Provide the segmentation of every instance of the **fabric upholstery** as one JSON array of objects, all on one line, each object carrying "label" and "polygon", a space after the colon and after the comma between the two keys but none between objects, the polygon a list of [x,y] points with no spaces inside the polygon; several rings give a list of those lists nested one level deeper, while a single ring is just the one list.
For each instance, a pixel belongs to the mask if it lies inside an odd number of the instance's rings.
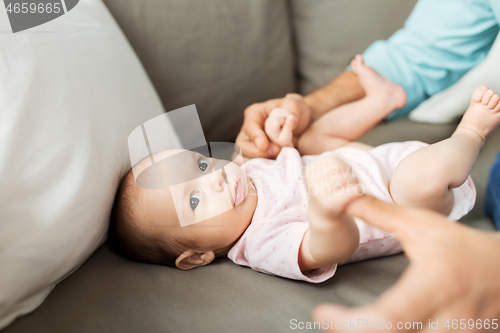
[{"label": "fabric upholstery", "polygon": [[295,31],[299,82],[299,91],[304,94],[309,92],[329,82],[348,66],[353,57],[358,53],[362,53],[373,41],[380,39],[386,39],[402,26],[416,3],[416,0],[401,1],[397,0],[379,0],[375,1],[357,0],[342,1],[320,0],[311,1],[291,0],[291,9]]},{"label": "fabric upholstery", "polygon": [[243,110],[250,104],[285,95],[295,89],[292,38],[285,0],[270,1],[264,0],[216,0],[208,1],[186,0],[104,0],[137,53],[150,77],[162,101],[166,112],[191,104],[196,104],[207,141],[230,141],[235,139],[243,120]]}]

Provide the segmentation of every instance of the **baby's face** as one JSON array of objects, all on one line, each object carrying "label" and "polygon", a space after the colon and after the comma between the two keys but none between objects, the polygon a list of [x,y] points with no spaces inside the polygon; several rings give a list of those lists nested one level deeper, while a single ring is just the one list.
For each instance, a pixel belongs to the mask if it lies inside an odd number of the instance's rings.
[{"label": "baby's face", "polygon": [[156,209],[165,213],[160,215],[157,223],[159,227],[169,227],[160,229],[174,236],[181,241],[198,250],[205,250],[216,251],[229,246],[237,240],[248,226],[251,221],[257,202],[256,191],[253,185],[239,165],[233,162],[224,161],[210,158],[196,152],[185,150],[170,150],[155,156],[155,160],[163,160],[163,166],[169,190],[169,198],[157,192],[163,199],[157,200]]},{"label": "baby's face", "polygon": [[247,195],[249,186],[245,172],[236,163],[207,157],[197,152],[185,150],[180,150],[164,160],[166,176],[175,207],[181,226],[185,226],[205,221],[232,209],[242,203]]}]

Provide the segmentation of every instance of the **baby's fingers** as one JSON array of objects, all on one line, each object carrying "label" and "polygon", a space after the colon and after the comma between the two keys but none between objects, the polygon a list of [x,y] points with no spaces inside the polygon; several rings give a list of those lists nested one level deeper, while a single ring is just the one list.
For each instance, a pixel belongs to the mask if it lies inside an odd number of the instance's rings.
[{"label": "baby's fingers", "polygon": [[281,129],[285,121],[284,118],[280,117],[270,117],[266,120],[265,125],[265,131],[270,140],[274,142],[279,144],[278,142]]},{"label": "baby's fingers", "polygon": [[293,141],[292,143],[293,135],[293,131],[297,123],[297,119],[295,116],[291,115],[286,118],[285,123],[282,128],[278,138],[279,142],[279,144],[283,147],[293,147]]}]

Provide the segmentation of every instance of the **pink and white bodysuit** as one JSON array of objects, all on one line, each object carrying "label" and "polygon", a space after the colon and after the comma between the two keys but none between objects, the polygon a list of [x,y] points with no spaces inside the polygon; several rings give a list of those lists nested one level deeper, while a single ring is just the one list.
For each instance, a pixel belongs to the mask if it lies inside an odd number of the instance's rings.
[{"label": "pink and white bodysuit", "polygon": [[[392,203],[388,188],[392,173],[399,162],[410,153],[427,145],[417,141],[384,144],[369,150],[350,147],[344,147],[320,155],[300,157],[299,153],[294,148],[283,148],[276,160],[260,159],[253,159],[245,163],[245,170],[257,189],[258,202],[251,224],[229,252],[228,257],[237,264],[250,267],[258,271],[287,278],[318,283],[325,281],[334,275],[337,265],[320,268],[307,275],[302,273],[298,264],[298,253],[305,233],[310,226],[307,220],[308,194],[303,174],[305,167],[321,156],[333,154],[346,162],[352,169],[365,193]],[[399,253],[402,249],[401,245],[394,236],[368,224],[359,218],[354,218],[360,233],[360,244],[355,253],[346,261],[340,264]],[[457,221],[474,207],[476,192],[470,176],[464,184],[454,190],[455,204],[449,218]]]}]

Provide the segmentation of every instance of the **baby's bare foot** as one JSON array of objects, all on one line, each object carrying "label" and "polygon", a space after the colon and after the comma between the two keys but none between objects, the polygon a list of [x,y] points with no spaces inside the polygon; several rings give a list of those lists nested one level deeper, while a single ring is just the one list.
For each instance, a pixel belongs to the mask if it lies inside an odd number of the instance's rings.
[{"label": "baby's bare foot", "polygon": [[472,96],[470,105],[457,128],[456,133],[460,133],[470,135],[483,142],[489,134],[493,132],[500,122],[500,98],[494,91],[485,86],[479,86],[474,92]]},{"label": "baby's bare foot", "polygon": [[367,97],[372,98],[378,103],[382,103],[384,108],[386,108],[389,112],[403,107],[406,103],[406,93],[403,88],[389,80],[364,63],[363,57],[358,54],[351,62],[352,71],[357,74],[358,78],[366,93]]}]

